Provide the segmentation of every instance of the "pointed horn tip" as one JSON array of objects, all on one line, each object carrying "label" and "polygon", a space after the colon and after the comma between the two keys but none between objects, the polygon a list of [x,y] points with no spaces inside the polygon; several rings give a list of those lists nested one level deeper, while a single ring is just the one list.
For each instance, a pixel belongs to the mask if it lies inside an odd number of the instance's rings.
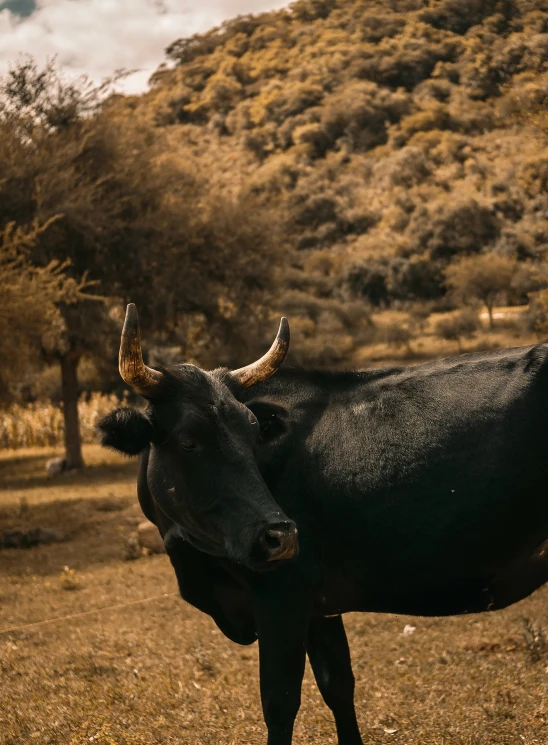
[{"label": "pointed horn tip", "polygon": [[136,305],[133,303],[129,303],[126,307],[125,322],[133,322],[138,321],[138,315]]},{"label": "pointed horn tip", "polygon": [[139,334],[139,319],[136,306],[134,303],[129,303],[126,308],[126,313],[125,317],[122,331],[122,335],[133,334]]},{"label": "pointed horn tip", "polygon": [[281,316],[280,323],[278,332],[278,336],[283,338],[289,340],[290,333],[289,322],[286,316]]}]

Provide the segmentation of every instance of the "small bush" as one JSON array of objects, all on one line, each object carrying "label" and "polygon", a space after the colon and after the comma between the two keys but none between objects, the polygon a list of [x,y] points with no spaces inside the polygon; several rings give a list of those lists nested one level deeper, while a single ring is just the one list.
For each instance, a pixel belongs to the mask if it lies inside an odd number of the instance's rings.
[{"label": "small bush", "polygon": [[137,534],[133,532],[124,537],[123,546],[123,558],[127,561],[137,560],[143,556],[143,550],[140,545]]},{"label": "small bush", "polygon": [[391,321],[383,328],[383,335],[386,342],[397,349],[403,347],[409,356],[413,355],[413,350],[411,346],[411,341],[414,337],[413,332],[409,325],[398,321]]},{"label": "small bush", "polygon": [[529,659],[531,663],[536,663],[542,660],[546,655],[548,651],[548,641],[546,638],[543,628],[539,625],[535,625],[528,619],[523,619],[524,627],[523,632],[525,644],[529,654]]},{"label": "small bush", "polygon": [[430,24],[436,28],[447,30],[459,34],[463,34],[472,26],[480,23],[487,17],[495,13],[499,8],[498,0],[442,0],[433,7],[423,11],[419,15],[420,20]]},{"label": "small bush", "polygon": [[540,338],[545,339],[548,335],[548,290],[545,289],[532,294],[529,312],[527,318],[527,325],[529,329],[537,333]]},{"label": "small bush", "polygon": [[62,589],[66,591],[74,591],[82,588],[82,586],[79,578],[75,570],[65,566],[60,576],[60,584]]},{"label": "small bush", "polygon": [[466,308],[454,314],[446,317],[437,322],[435,329],[436,336],[448,341],[456,341],[459,351],[462,351],[462,338],[472,338],[481,325],[476,311],[470,308]]}]

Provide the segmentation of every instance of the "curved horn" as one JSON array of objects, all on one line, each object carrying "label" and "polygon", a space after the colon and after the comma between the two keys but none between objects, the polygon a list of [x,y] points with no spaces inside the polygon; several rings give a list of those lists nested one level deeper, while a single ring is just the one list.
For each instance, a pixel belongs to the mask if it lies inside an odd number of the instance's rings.
[{"label": "curved horn", "polygon": [[141,346],[138,316],[135,304],[131,303],[127,305],[125,320],[122,332],[119,354],[119,371],[123,380],[135,390],[144,395],[150,394],[163,377],[161,373],[146,366],[143,361]]},{"label": "curved horn", "polygon": [[277,335],[271,347],[268,352],[255,362],[245,367],[235,370],[230,373],[231,377],[237,381],[242,387],[246,388],[257,383],[265,380],[272,376],[283,362],[288,352],[290,337],[289,324],[287,318],[282,317]]}]

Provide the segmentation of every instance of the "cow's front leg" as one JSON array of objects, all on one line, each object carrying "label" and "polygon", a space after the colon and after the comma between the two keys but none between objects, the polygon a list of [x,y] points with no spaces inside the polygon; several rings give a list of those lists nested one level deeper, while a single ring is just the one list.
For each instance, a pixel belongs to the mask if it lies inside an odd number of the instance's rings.
[{"label": "cow's front leg", "polygon": [[335,719],[339,745],[363,745],[359,731],[354,706],[354,676],[352,671],[350,654],[344,626],[341,616],[327,617],[312,617],[309,622],[307,645],[308,656],[320,691],[325,702],[332,711]]},{"label": "cow's front leg", "polygon": [[259,643],[260,673],[260,690],[264,717],[268,731],[267,745],[291,745],[294,722],[300,706],[302,680],[305,666],[307,633],[309,610],[302,597],[298,598],[292,593],[288,596],[282,593],[268,592],[255,598],[255,609]]}]

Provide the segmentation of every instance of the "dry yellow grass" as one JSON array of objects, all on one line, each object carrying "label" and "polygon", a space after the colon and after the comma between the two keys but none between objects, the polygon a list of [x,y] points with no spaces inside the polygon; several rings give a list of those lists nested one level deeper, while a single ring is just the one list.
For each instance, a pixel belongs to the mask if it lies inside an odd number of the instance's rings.
[{"label": "dry yellow grass", "polygon": [[[37,402],[25,406],[14,404],[4,411],[0,411],[0,447],[13,449],[56,445],[63,442],[64,426],[62,408],[50,402]],[[113,395],[105,395],[98,393],[93,393],[87,398],[81,399],[78,405],[81,428],[82,441],[88,443],[97,441],[95,426],[99,418],[119,404],[119,400]]]},{"label": "dry yellow grass", "polygon": [[[130,562],[123,560],[124,539],[140,517],[135,495],[136,464],[87,445],[84,454],[90,466],[83,474],[64,475],[54,480],[43,478],[43,466],[52,449],[4,453],[0,460],[0,529],[29,523],[64,530],[66,542],[24,550],[0,550],[0,628],[107,607],[97,613],[0,635],[0,745],[242,745],[264,745],[266,739],[259,701],[256,646],[243,649],[225,639],[210,619],[178,599],[174,574],[166,556],[154,556]],[[346,619],[357,682],[356,698],[359,721],[366,745],[544,745],[548,740],[548,657],[542,647],[540,660],[533,663],[534,651],[524,635],[524,617],[536,625],[547,624],[548,593],[546,589],[504,612],[446,619],[425,619],[377,614],[350,614]],[[295,745],[335,745],[334,724],[307,669],[303,690],[303,706],[296,725]],[[60,583],[66,565],[78,579],[80,589],[65,593]],[[119,605],[167,593],[175,593],[143,604]],[[417,628],[412,636],[401,633],[408,622]],[[29,506],[20,512],[21,497]]]},{"label": "dry yellow grass", "polygon": [[[449,313],[433,313],[425,320],[423,330],[415,333],[410,341],[411,353],[403,345],[398,348],[383,341],[361,347],[354,356],[353,365],[362,367],[392,364],[414,364],[456,355],[459,351],[456,343],[439,338],[435,333],[436,324],[442,319],[453,314]],[[488,320],[486,312],[480,313],[481,327],[472,339],[462,339],[462,352],[471,352],[500,349],[508,347],[524,346],[537,343],[539,339],[534,333],[526,330],[522,320],[529,306],[502,306],[494,309],[495,325],[493,329],[488,329]],[[409,321],[409,315],[403,311],[386,310],[372,316],[381,337],[384,328],[393,324],[404,324]]]}]

